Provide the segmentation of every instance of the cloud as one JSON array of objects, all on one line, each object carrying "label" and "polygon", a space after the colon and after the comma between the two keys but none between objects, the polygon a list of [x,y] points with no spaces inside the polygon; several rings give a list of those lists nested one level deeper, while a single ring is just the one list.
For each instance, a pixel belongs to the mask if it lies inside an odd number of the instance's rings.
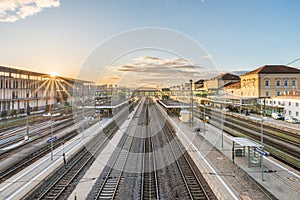
[{"label": "cloud", "polygon": [[1,0],[0,3],[0,22],[14,22],[20,19],[24,19],[28,16],[32,16],[38,13],[47,8],[52,8],[61,6],[59,0]]},{"label": "cloud", "polygon": [[168,70],[173,69],[173,70],[182,71],[195,71],[197,67],[199,69],[200,67],[195,64],[194,61],[178,58],[174,58],[170,59],[154,57],[147,56],[144,56],[133,59],[132,62],[126,65],[118,67],[118,71],[129,72],[127,71],[143,72],[154,71],[158,70],[159,71],[163,69],[161,68],[168,68]]},{"label": "cloud", "polygon": [[[151,56],[141,56],[132,59],[127,63],[123,65],[111,65],[102,78],[101,83],[112,81],[119,86],[130,87],[134,88],[139,87],[142,85],[148,85],[153,86],[161,84],[168,86],[175,85],[179,83],[185,83],[191,79],[195,80],[208,78],[211,76],[210,71],[214,69],[197,64],[195,60],[189,59],[177,58],[179,57],[171,58],[167,58]],[[120,78],[119,80],[110,78],[117,74]]]}]

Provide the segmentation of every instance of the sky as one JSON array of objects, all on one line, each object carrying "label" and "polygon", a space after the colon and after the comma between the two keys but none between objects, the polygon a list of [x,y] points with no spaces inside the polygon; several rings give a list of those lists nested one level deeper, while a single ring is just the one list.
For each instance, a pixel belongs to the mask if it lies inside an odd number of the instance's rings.
[{"label": "sky", "polygon": [[[127,51],[132,51],[130,43],[145,39],[137,34],[135,38],[128,42],[123,38],[122,44],[117,44],[111,41],[126,32],[147,27],[155,27],[160,28],[165,32],[172,31],[195,43],[202,49],[199,53],[201,59],[210,58],[211,62],[206,68],[213,67],[220,71],[252,70],[265,64],[286,64],[300,57],[300,1],[295,0],[168,0],[41,0],[0,0],[0,65],[46,73],[55,72],[61,76],[77,77],[86,66],[86,63],[92,63],[105,70],[97,75],[98,82],[105,73],[118,78],[123,76],[124,66],[134,66],[136,62],[150,58],[150,65],[153,58],[166,59],[160,63],[168,63],[167,61],[178,61],[182,59],[191,64],[197,65],[202,62],[193,57],[195,52],[182,53],[186,56],[178,55],[175,48],[180,49],[180,45],[161,55],[150,51],[135,52],[125,56],[123,54]],[[120,55],[114,55],[110,63],[110,69],[105,68],[106,63],[93,58],[93,54],[100,56],[104,53],[108,54],[102,44],[116,49],[120,48],[124,50]],[[299,68],[300,60],[292,65]],[[177,43],[177,41],[166,38],[171,43]],[[160,48],[159,43],[155,43],[156,50]],[[113,75],[107,71],[119,71]],[[138,70],[130,74],[135,77]],[[115,70],[117,65],[122,70]],[[157,40],[152,36],[151,41]],[[180,64],[186,64],[183,60]]]}]

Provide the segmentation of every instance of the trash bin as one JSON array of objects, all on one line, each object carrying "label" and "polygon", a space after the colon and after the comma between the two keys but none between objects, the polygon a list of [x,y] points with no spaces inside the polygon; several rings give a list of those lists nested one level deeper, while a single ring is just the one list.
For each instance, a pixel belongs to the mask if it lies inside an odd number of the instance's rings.
[{"label": "trash bin", "polygon": [[195,130],[195,132],[200,132],[200,128],[198,127],[196,127]]}]

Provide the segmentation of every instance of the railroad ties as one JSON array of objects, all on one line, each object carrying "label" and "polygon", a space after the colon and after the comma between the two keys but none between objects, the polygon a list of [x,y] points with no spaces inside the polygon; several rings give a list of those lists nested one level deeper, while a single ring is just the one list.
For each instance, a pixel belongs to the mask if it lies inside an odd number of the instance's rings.
[{"label": "railroad ties", "polygon": [[[143,98],[136,110],[135,114],[124,132],[117,146],[108,161],[101,174],[97,179],[91,191],[87,191],[87,199],[170,199],[174,198],[195,199],[217,199],[197,167],[187,152],[170,124],[158,106],[150,98]],[[75,186],[80,180],[81,175],[91,164],[99,154],[107,141],[112,137],[118,128],[117,123],[111,123],[104,131],[105,136],[101,136],[101,134],[92,140],[87,150],[82,150],[68,162],[68,170],[57,171],[52,178],[47,179],[48,185],[35,191],[28,199],[59,199],[66,198],[73,190]],[[125,120],[128,116],[125,115],[121,118]],[[111,136],[107,136],[110,132]]]}]

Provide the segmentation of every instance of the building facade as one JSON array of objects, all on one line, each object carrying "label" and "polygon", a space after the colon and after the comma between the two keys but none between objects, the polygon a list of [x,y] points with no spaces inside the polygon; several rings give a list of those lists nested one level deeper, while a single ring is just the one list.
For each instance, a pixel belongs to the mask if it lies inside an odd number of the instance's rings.
[{"label": "building facade", "polygon": [[239,82],[240,81],[240,77],[233,74],[227,73],[225,73],[205,81],[204,81],[203,85],[203,89],[207,91],[208,95],[212,96],[213,95],[224,95],[224,87],[226,84]]},{"label": "building facade", "polygon": [[84,81],[80,81],[73,79],[58,76],[54,77],[48,74],[35,72],[24,70],[0,66],[0,116],[15,115],[24,113],[28,110],[32,112],[42,110],[46,110],[52,107],[56,107],[59,105],[71,104],[81,99],[76,100],[73,95],[74,89],[74,85],[76,84],[77,91],[80,92],[79,98],[82,98],[90,95],[88,90],[85,88],[90,87],[91,83]]},{"label": "building facade", "polygon": [[296,68],[291,67],[282,65],[266,65],[245,74],[241,76],[241,83],[240,96],[243,97],[261,98],[277,96],[290,94],[294,91],[298,90],[300,86],[300,70]]},{"label": "building facade", "polygon": [[260,99],[259,101],[260,105],[263,105],[267,107],[268,108],[272,108],[269,112],[267,111],[269,113],[265,113],[271,115],[272,112],[276,112],[281,111],[280,113],[281,113],[285,116],[291,116],[297,118],[299,121],[300,119],[300,95],[298,94],[294,94],[296,95],[287,95],[279,96],[271,98],[265,99]]}]

